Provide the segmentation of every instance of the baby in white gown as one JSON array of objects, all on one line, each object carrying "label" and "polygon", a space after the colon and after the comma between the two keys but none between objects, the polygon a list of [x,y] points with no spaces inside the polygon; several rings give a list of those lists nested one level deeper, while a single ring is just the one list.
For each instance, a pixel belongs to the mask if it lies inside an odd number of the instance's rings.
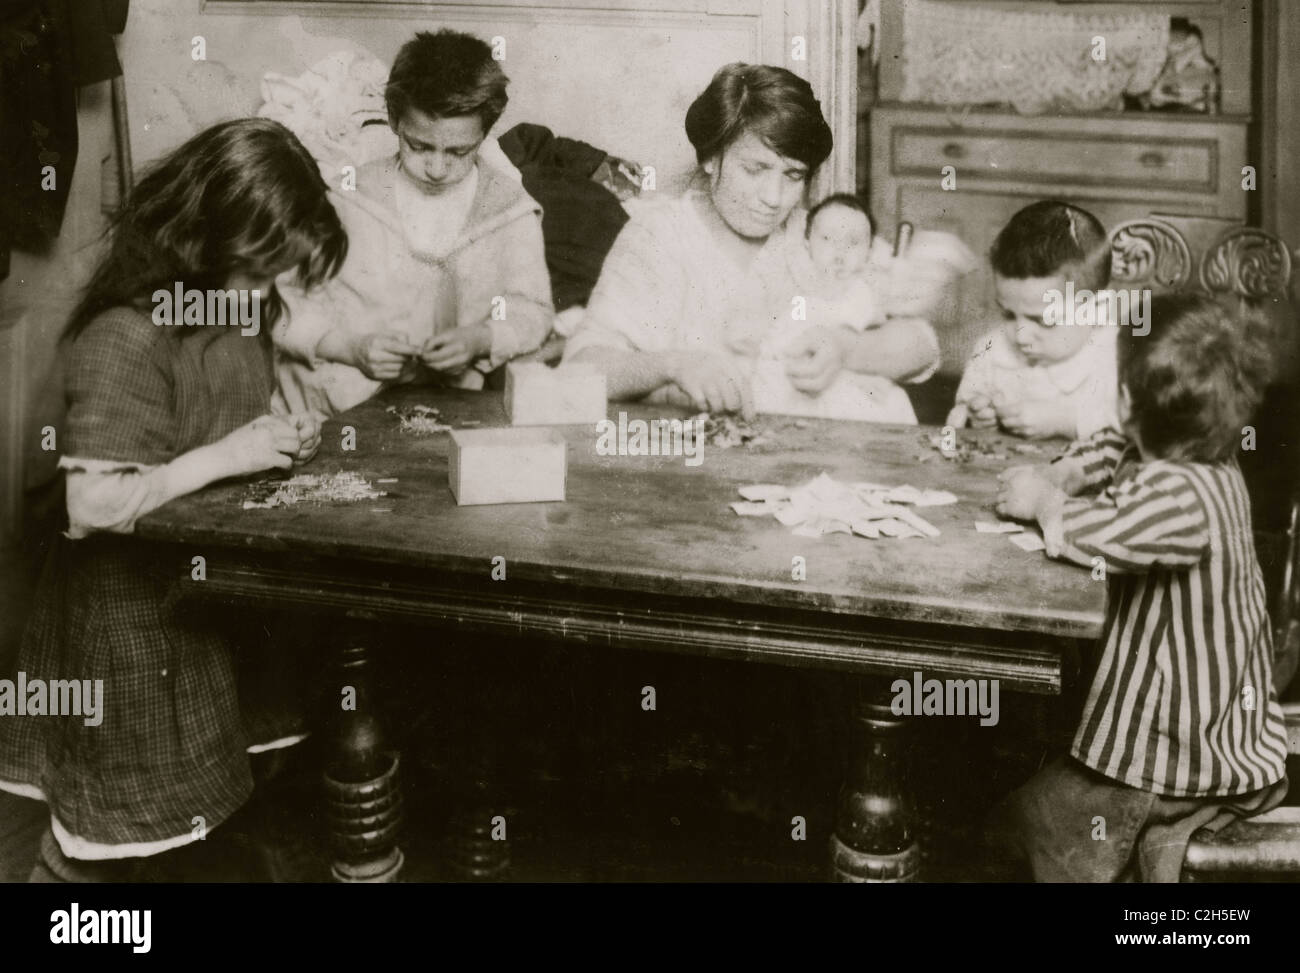
[{"label": "baby in white gown", "polygon": [[916,423],[916,417],[906,393],[890,379],[842,369],[823,392],[813,396],[794,388],[785,371],[791,355],[800,353],[801,340],[811,328],[847,326],[860,333],[885,321],[884,307],[870,281],[873,228],[864,206],[854,197],[841,193],[824,199],[808,213],[806,225],[807,254],[812,269],[801,275],[807,282],[806,293],[794,296],[775,310],[774,320],[759,342],[753,382],[754,406],[757,412],[892,423]]}]

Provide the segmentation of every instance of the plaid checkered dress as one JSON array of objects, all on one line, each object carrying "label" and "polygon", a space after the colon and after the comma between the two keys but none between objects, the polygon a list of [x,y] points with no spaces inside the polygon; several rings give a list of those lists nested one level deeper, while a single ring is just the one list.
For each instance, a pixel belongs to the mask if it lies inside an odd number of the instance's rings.
[{"label": "plaid checkered dress", "polygon": [[[73,836],[93,843],[116,845],[159,841],[191,834],[196,816],[213,828],[249,798],[252,785],[238,703],[231,647],[220,634],[167,603],[169,582],[148,548],[129,535],[97,534],[80,541],[59,537],[45,565],[17,664],[29,679],[103,679],[102,723],[87,727],[81,717],[15,716],[0,719],[0,780],[36,786],[44,793],[56,820]],[[121,308],[99,315],[72,344],[67,367],[68,416],[59,436],[67,457],[155,465],[217,440],[267,411],[274,381],[265,341],[228,327],[198,327],[184,337],[152,323],[147,313]]]}]

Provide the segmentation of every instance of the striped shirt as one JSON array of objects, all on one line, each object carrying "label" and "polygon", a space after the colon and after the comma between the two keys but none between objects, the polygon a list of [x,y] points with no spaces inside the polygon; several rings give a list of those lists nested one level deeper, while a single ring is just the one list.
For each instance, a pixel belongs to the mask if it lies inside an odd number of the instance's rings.
[{"label": "striped shirt", "polygon": [[1096,568],[1104,564],[1107,581],[1107,607],[1100,660],[1071,750],[1074,757],[1107,777],[1156,794],[1181,797],[1240,794],[1268,786],[1284,777],[1286,753],[1284,726],[1271,679],[1271,634],[1262,577],[1254,549],[1248,495],[1236,459],[1212,464],[1158,460],[1143,462],[1135,446],[1112,429],[1072,445],[1065,455],[1081,462],[1087,488],[1102,492],[1066,501],[1059,529],[1062,557]]}]

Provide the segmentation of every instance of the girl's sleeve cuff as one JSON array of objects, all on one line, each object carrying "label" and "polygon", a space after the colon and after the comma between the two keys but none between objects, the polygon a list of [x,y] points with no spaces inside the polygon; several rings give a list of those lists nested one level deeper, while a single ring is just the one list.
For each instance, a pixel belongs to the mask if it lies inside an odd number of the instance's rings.
[{"label": "girl's sleeve cuff", "polygon": [[96,532],[129,533],[133,531],[136,519],[144,513],[156,486],[157,474],[163,466],[70,457],[60,458],[59,467],[68,473],[66,505],[69,519],[68,538],[77,540]]}]

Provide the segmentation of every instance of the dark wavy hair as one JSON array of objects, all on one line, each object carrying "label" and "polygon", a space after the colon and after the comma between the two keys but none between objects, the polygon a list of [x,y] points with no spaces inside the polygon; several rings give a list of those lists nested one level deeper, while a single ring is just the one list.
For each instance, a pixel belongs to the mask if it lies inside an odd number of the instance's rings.
[{"label": "dark wavy hair", "polygon": [[1088,211],[1063,201],[1043,200],[1019,210],[999,233],[991,248],[990,259],[993,271],[1000,277],[1019,280],[1046,277],[1062,272],[1071,278],[1076,287],[1100,291],[1109,285],[1111,270],[1111,255],[1107,235],[1101,222]]},{"label": "dark wavy hair", "polygon": [[[326,187],[315,162],[296,137],[279,122],[252,117],[218,124],[198,134],[149,168],[109,227],[110,241],[70,318],[65,336],[75,338],[95,316],[115,306],[145,306],[156,289],[171,290],[178,281],[188,289],[224,289],[229,275],[240,272],[267,273],[296,268],[302,286],[313,286],[335,275],[347,252],[347,236],[326,195]],[[265,339],[283,307],[275,288],[263,304],[264,326],[258,336]],[[165,333],[182,338],[203,329],[165,328]]]},{"label": "dark wavy hair", "polygon": [[779,155],[797,160],[807,166],[809,177],[829,156],[833,146],[832,134],[809,83],[786,69],[774,66],[733,63],[719,69],[705,90],[693,101],[686,114],[685,129],[700,164],[719,155],[744,133],[751,132]]},{"label": "dark wavy hair", "polygon": [[805,226],[805,239],[809,238],[816,218],[823,210],[833,206],[840,206],[860,213],[868,220],[869,234],[874,237],[876,230],[876,222],[865,202],[857,194],[842,192],[829,195],[810,208],[807,214]]},{"label": "dark wavy hair", "polygon": [[444,29],[436,33],[420,32],[401,47],[393,64],[385,91],[385,103],[391,125],[394,129],[410,107],[436,118],[478,115],[485,135],[503,113],[508,101],[507,88],[508,80],[487,43],[471,35]]},{"label": "dark wavy hair", "polygon": [[1260,404],[1273,371],[1272,329],[1263,316],[1246,306],[1232,311],[1208,297],[1186,294],[1160,295],[1152,299],[1149,334],[1121,326],[1118,347],[1118,377],[1129,392],[1132,419],[1146,451],[1162,459],[1212,463],[1229,457],[1241,441],[1242,430]]}]

